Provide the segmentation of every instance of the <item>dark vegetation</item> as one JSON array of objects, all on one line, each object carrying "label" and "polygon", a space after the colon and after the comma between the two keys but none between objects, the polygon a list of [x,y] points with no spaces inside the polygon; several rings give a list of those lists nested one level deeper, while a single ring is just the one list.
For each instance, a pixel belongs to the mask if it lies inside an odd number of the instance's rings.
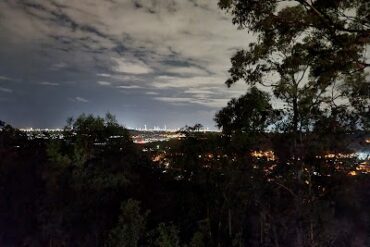
[{"label": "dark vegetation", "polygon": [[[341,166],[343,170],[333,169],[334,164],[306,157],[302,175],[292,159],[270,160],[266,158],[257,159],[246,152],[253,147],[264,147],[267,139],[280,142],[282,138],[287,139],[287,135],[253,134],[238,133],[240,138],[185,129],[183,139],[167,142],[165,157],[157,162],[152,162],[149,156],[131,141],[127,130],[118,125],[111,115],[104,118],[82,115],[77,120],[69,122],[64,131],[64,139],[29,139],[21,132],[7,125],[1,130],[0,169],[0,212],[1,246],[300,246],[298,241],[302,241],[302,246],[368,246],[370,240],[369,231],[370,223],[368,210],[370,182],[368,175],[358,176],[348,176],[348,172],[356,163],[356,159],[347,159]],[[314,175],[313,171],[320,171],[320,176]],[[167,166],[163,166],[163,161],[168,162]]]},{"label": "dark vegetation", "polygon": [[[370,246],[370,178],[366,174],[349,175],[358,165],[359,161],[352,156],[320,158],[329,153],[348,154],[350,140],[353,135],[366,146],[365,138],[369,133],[369,103],[368,60],[363,54],[370,41],[369,5],[367,0],[350,1],[345,0],[289,1],[259,0],[221,0],[218,5],[232,15],[234,24],[254,32],[259,38],[246,50],[239,50],[232,58],[228,87],[241,80],[252,86],[244,96],[230,101],[227,106],[216,114],[215,121],[222,130],[222,134],[202,133],[197,126],[182,129],[183,139],[168,142],[160,160],[153,161],[153,154],[142,152],[140,147],[132,142],[127,130],[119,125],[110,113],[104,118],[85,115],[68,120],[61,139],[28,139],[24,133],[1,122],[0,143],[0,246],[159,246],[163,247],[188,246],[262,246],[269,247]],[[260,89],[266,87],[284,105],[279,108],[272,105],[271,95]],[[274,158],[252,155],[254,150],[273,150]]]}]

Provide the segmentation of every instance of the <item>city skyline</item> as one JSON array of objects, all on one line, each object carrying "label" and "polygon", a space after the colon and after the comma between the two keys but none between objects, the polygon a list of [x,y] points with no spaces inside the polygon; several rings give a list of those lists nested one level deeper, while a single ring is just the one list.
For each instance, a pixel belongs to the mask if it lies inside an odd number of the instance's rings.
[{"label": "city skyline", "polygon": [[[167,126],[166,124],[162,127],[158,125],[148,126],[145,124],[143,124],[143,126],[134,127],[132,126],[123,126],[129,130],[138,131],[153,131],[176,132],[181,130],[183,128],[167,128]],[[30,127],[27,127],[23,128],[19,128],[20,130],[25,132],[40,131],[48,131],[52,132],[59,131],[63,131],[63,129],[62,127],[52,128],[38,128]],[[208,126],[204,126],[199,130],[204,131],[221,131],[217,129],[209,128]]]}]

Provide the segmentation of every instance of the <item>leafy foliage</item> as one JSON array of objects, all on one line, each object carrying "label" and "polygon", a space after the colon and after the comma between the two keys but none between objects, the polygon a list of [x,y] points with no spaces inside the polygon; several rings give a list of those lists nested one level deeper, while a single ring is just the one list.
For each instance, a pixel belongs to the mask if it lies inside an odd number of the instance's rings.
[{"label": "leafy foliage", "polygon": [[268,94],[259,90],[255,87],[252,87],[249,93],[237,99],[233,99],[229,102],[227,106],[217,113],[215,117],[215,120],[219,128],[221,128],[225,134],[229,134],[237,132],[252,133],[260,133],[266,131],[266,127],[273,122],[274,119],[278,113],[273,111]]},{"label": "leafy foliage", "polygon": [[303,129],[309,130],[314,124],[316,116],[321,114],[321,109],[334,108],[339,103],[349,99],[350,104],[355,110],[353,116],[357,117],[352,124],[358,124],[366,128],[368,120],[361,117],[368,114],[370,102],[369,91],[369,83],[365,76],[366,68],[370,66],[366,61],[366,50],[370,40],[369,7],[367,1],[325,1],[258,1],[220,0],[218,6],[230,12],[233,17],[233,23],[242,28],[246,28],[258,35],[258,42],[250,44],[249,49],[238,51],[231,59],[230,77],[225,83],[230,86],[240,80],[252,85],[258,84],[272,87],[275,96],[285,102],[288,108],[287,114],[291,114],[291,129],[295,131]]},{"label": "leafy foliage", "polygon": [[147,213],[142,214],[140,211],[140,202],[130,199],[121,205],[121,214],[119,217],[119,221],[116,227],[112,229],[110,233],[108,242],[105,246],[120,246],[135,247],[139,245],[139,241],[143,239],[145,229]]}]

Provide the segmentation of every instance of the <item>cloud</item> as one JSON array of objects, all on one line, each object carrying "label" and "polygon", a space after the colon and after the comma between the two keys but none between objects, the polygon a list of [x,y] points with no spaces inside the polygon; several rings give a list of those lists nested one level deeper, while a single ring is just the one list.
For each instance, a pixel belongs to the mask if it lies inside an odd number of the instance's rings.
[{"label": "cloud", "polygon": [[82,97],[78,96],[74,98],[74,101],[79,102],[86,103],[90,101]]},{"label": "cloud", "polygon": [[[23,118],[22,112],[32,109],[40,109],[40,105],[58,105],[58,110],[51,110],[51,114],[41,114],[53,118],[61,117],[62,112],[74,113],[82,109],[64,103],[66,98],[74,102],[91,102],[83,106],[94,112],[107,109],[117,109],[119,105],[135,105],[136,109],[129,109],[121,116],[133,118],[129,121],[148,121],[149,117],[163,120],[172,118],[167,115],[176,115],[178,109],[172,105],[183,105],[186,112],[173,119],[175,123],[183,122],[190,118],[198,118],[197,110],[205,110],[209,115],[200,117],[212,123],[213,113],[208,109],[220,107],[231,97],[236,97],[244,92],[245,88],[238,85],[228,90],[224,84],[230,64],[229,57],[238,49],[246,46],[255,38],[246,32],[237,30],[232,24],[231,18],[226,16],[217,8],[217,1],[199,0],[120,0],[48,1],[0,1],[0,74],[19,79],[12,88],[16,92],[24,92],[25,98],[14,93],[15,108],[18,112],[19,120]],[[46,86],[33,91],[32,85],[45,81],[61,83],[57,93],[51,94]],[[74,95],[84,95],[87,99],[77,96],[69,98],[72,91]],[[104,90],[96,85],[107,86]],[[128,95],[121,97],[124,90]],[[136,111],[140,107],[143,113]],[[8,114],[15,112],[9,109]]]},{"label": "cloud", "polygon": [[[26,10],[28,14],[32,16],[32,23],[39,27],[33,35],[27,32],[28,36],[38,38],[46,33],[66,47],[78,47],[90,52],[96,52],[105,51],[109,56],[115,52],[118,65],[113,65],[112,69],[125,73],[143,74],[152,72],[152,66],[158,66],[165,56],[174,56],[180,61],[189,61],[197,66],[191,67],[187,66],[168,68],[168,73],[192,74],[203,74],[208,72],[220,74],[228,67],[228,59],[233,50],[244,46],[254,39],[252,35],[242,31],[238,32],[232,24],[230,18],[226,18],[224,14],[218,9],[216,2],[200,0],[189,1],[179,0],[163,0],[141,1],[123,1],[102,1],[97,4],[96,0],[87,0],[83,1],[63,2],[63,9],[53,1],[40,3],[32,5],[25,2],[18,2],[15,6]],[[27,25],[23,22],[19,21],[18,26]],[[134,57],[141,60],[133,61]]]},{"label": "cloud", "polygon": [[98,73],[97,76],[104,77],[111,77],[112,75],[111,74],[103,73]]},{"label": "cloud", "polygon": [[201,86],[209,86],[220,85],[218,78],[212,77],[205,77],[198,76],[190,77],[168,76],[157,76],[151,85],[154,87],[159,88],[185,88]]},{"label": "cloud", "polygon": [[7,81],[12,81],[15,80],[9,77],[4,76],[0,76],[0,80]]},{"label": "cloud", "polygon": [[212,108],[219,108],[226,105],[228,99],[213,98],[211,99],[198,99],[191,97],[155,97],[155,99],[161,101],[171,103],[176,105],[177,104],[187,105],[196,104],[206,106]]},{"label": "cloud", "polygon": [[152,69],[144,63],[138,60],[130,61],[128,59],[122,58],[113,58],[113,61],[115,61],[116,65],[113,69],[117,72],[131,74],[147,74],[152,72]]},{"label": "cloud", "polygon": [[58,83],[45,81],[43,82],[38,83],[41,85],[50,86],[57,86],[61,85]]},{"label": "cloud", "polygon": [[212,88],[208,88],[206,87],[204,88],[190,88],[184,91],[184,93],[190,94],[207,95],[212,95],[216,94],[216,92],[211,90],[213,89]]},{"label": "cloud", "polygon": [[98,84],[102,86],[108,86],[112,84],[111,82],[105,81],[97,81],[97,85]]},{"label": "cloud", "polygon": [[142,88],[142,87],[135,85],[119,85],[121,86],[117,86],[117,88],[126,89],[137,89]]},{"label": "cloud", "polygon": [[60,70],[67,67],[67,64],[63,62],[58,63],[54,64],[53,64],[50,69],[50,70],[54,70],[55,71]]},{"label": "cloud", "polygon": [[12,93],[13,91],[13,90],[8,88],[0,87],[0,91],[6,93]]},{"label": "cloud", "polygon": [[172,74],[176,74],[184,76],[191,76],[193,75],[198,76],[202,76],[210,74],[204,69],[199,68],[194,66],[185,66],[187,67],[181,66],[171,66],[167,68],[166,67],[165,72]]},{"label": "cloud", "polygon": [[160,94],[157,92],[149,91],[144,93],[147,95],[156,95]]}]

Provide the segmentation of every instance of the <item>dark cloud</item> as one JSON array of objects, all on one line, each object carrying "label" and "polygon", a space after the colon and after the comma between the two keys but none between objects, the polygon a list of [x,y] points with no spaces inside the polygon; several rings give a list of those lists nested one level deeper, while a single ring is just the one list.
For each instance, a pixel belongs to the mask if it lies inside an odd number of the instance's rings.
[{"label": "dark cloud", "polygon": [[17,126],[54,127],[63,125],[66,118],[83,112],[101,114],[109,111],[117,115],[117,118],[128,126],[137,127],[144,125],[166,125],[170,127],[180,127],[193,122],[200,122],[209,127],[213,127],[213,114],[232,97],[242,94],[245,88],[242,84],[228,91],[223,84],[229,64],[229,58],[236,48],[247,45],[253,38],[244,32],[237,31],[230,21],[218,9],[215,1],[197,0],[98,0],[65,1],[56,0],[5,0],[0,2],[0,118]]}]

